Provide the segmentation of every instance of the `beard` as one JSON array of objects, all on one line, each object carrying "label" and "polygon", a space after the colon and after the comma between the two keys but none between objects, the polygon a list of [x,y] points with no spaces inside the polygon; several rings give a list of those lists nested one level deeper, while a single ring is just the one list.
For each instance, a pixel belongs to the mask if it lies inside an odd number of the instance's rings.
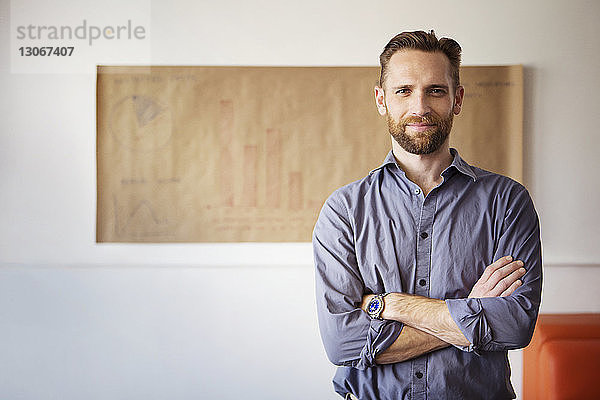
[{"label": "beard", "polygon": [[[449,136],[453,122],[453,113],[451,112],[446,118],[430,115],[423,117],[414,116],[395,121],[388,112],[386,118],[390,134],[399,145],[406,151],[413,154],[420,155],[430,154],[439,149]],[[422,123],[433,125],[427,130],[410,134],[405,131],[408,124]]]}]

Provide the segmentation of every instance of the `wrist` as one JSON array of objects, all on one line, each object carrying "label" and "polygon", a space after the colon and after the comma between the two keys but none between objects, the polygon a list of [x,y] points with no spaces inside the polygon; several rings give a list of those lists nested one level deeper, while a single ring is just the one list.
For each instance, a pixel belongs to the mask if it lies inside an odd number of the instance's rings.
[{"label": "wrist", "polygon": [[363,296],[362,304],[361,305],[361,309],[365,312],[367,312],[367,308],[369,303],[371,300],[375,295],[373,294],[370,294]]},{"label": "wrist", "polygon": [[412,294],[397,292],[388,294],[386,297],[386,305],[382,313],[381,317],[385,319],[392,320],[408,324],[415,318],[414,314],[418,314],[427,310],[421,310],[424,306],[429,305],[440,300],[432,299]]},{"label": "wrist", "polygon": [[386,304],[384,309],[382,310],[381,317],[384,319],[393,320],[401,322],[400,316],[401,318],[402,301],[403,293],[389,293],[385,299]]}]

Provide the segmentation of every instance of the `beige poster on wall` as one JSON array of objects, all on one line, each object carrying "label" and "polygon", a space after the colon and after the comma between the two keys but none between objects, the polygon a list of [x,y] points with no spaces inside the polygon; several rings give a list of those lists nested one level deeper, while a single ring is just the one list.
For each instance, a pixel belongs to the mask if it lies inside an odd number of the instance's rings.
[{"label": "beige poster on wall", "polygon": [[[377,113],[373,98],[373,87],[379,77],[377,67],[98,67],[97,88],[97,242],[310,242],[312,229],[324,200],[335,189],[362,177],[381,163],[391,146],[385,122]],[[463,114],[455,122],[452,143],[468,161],[520,180],[522,176],[522,67],[465,67],[462,77],[467,93]]]},{"label": "beige poster on wall", "polygon": [[461,68],[461,83],[465,88],[465,97],[463,109],[455,119],[449,145],[458,149],[461,156],[471,164],[498,173],[509,176],[519,182],[523,182],[523,69],[521,65],[515,66],[467,66]]}]

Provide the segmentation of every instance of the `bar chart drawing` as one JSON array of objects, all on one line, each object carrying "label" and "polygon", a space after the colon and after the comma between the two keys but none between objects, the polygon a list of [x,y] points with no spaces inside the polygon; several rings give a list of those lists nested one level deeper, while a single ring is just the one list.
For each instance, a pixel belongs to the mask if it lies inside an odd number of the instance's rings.
[{"label": "bar chart drawing", "polygon": [[[219,176],[220,204],[211,204],[210,208],[227,207],[238,207],[272,209],[285,209],[293,211],[300,211],[305,207],[303,173],[299,171],[290,171],[283,161],[282,152],[284,146],[281,128],[270,128],[262,129],[258,133],[245,130],[238,136],[234,136],[235,116],[235,103],[230,99],[219,100],[220,115],[219,128],[220,147]],[[241,181],[234,176],[234,171],[241,171]],[[282,198],[286,198],[287,202],[282,204]]]},{"label": "bar chart drawing", "polygon": [[377,69],[370,67],[99,67],[97,103],[98,185],[97,242],[310,242],[313,228],[322,204],[333,190],[362,176],[377,165],[387,152],[389,143],[385,133],[376,140],[367,133],[386,128],[371,102],[372,85],[378,75]]}]

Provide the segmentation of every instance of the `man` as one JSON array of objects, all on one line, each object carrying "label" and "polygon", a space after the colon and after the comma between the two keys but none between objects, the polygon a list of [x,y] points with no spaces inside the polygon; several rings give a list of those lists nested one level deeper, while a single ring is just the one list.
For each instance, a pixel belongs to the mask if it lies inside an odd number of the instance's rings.
[{"label": "man", "polygon": [[453,116],[460,113],[464,94],[459,78],[461,48],[453,39],[436,39],[434,32],[402,32],[389,42],[380,57],[381,77],[375,95],[377,110],[386,118],[392,139],[392,149],[382,165],[363,179],[338,189],[325,203],[314,230],[313,241],[316,270],[316,289],[319,324],[327,355],[339,367],[334,378],[334,388],[340,395],[355,399],[507,399],[516,397],[511,384],[507,350],[521,348],[529,344],[537,316],[541,294],[541,249],[538,218],[529,195],[524,187],[513,180],[469,165],[448,145]]}]

